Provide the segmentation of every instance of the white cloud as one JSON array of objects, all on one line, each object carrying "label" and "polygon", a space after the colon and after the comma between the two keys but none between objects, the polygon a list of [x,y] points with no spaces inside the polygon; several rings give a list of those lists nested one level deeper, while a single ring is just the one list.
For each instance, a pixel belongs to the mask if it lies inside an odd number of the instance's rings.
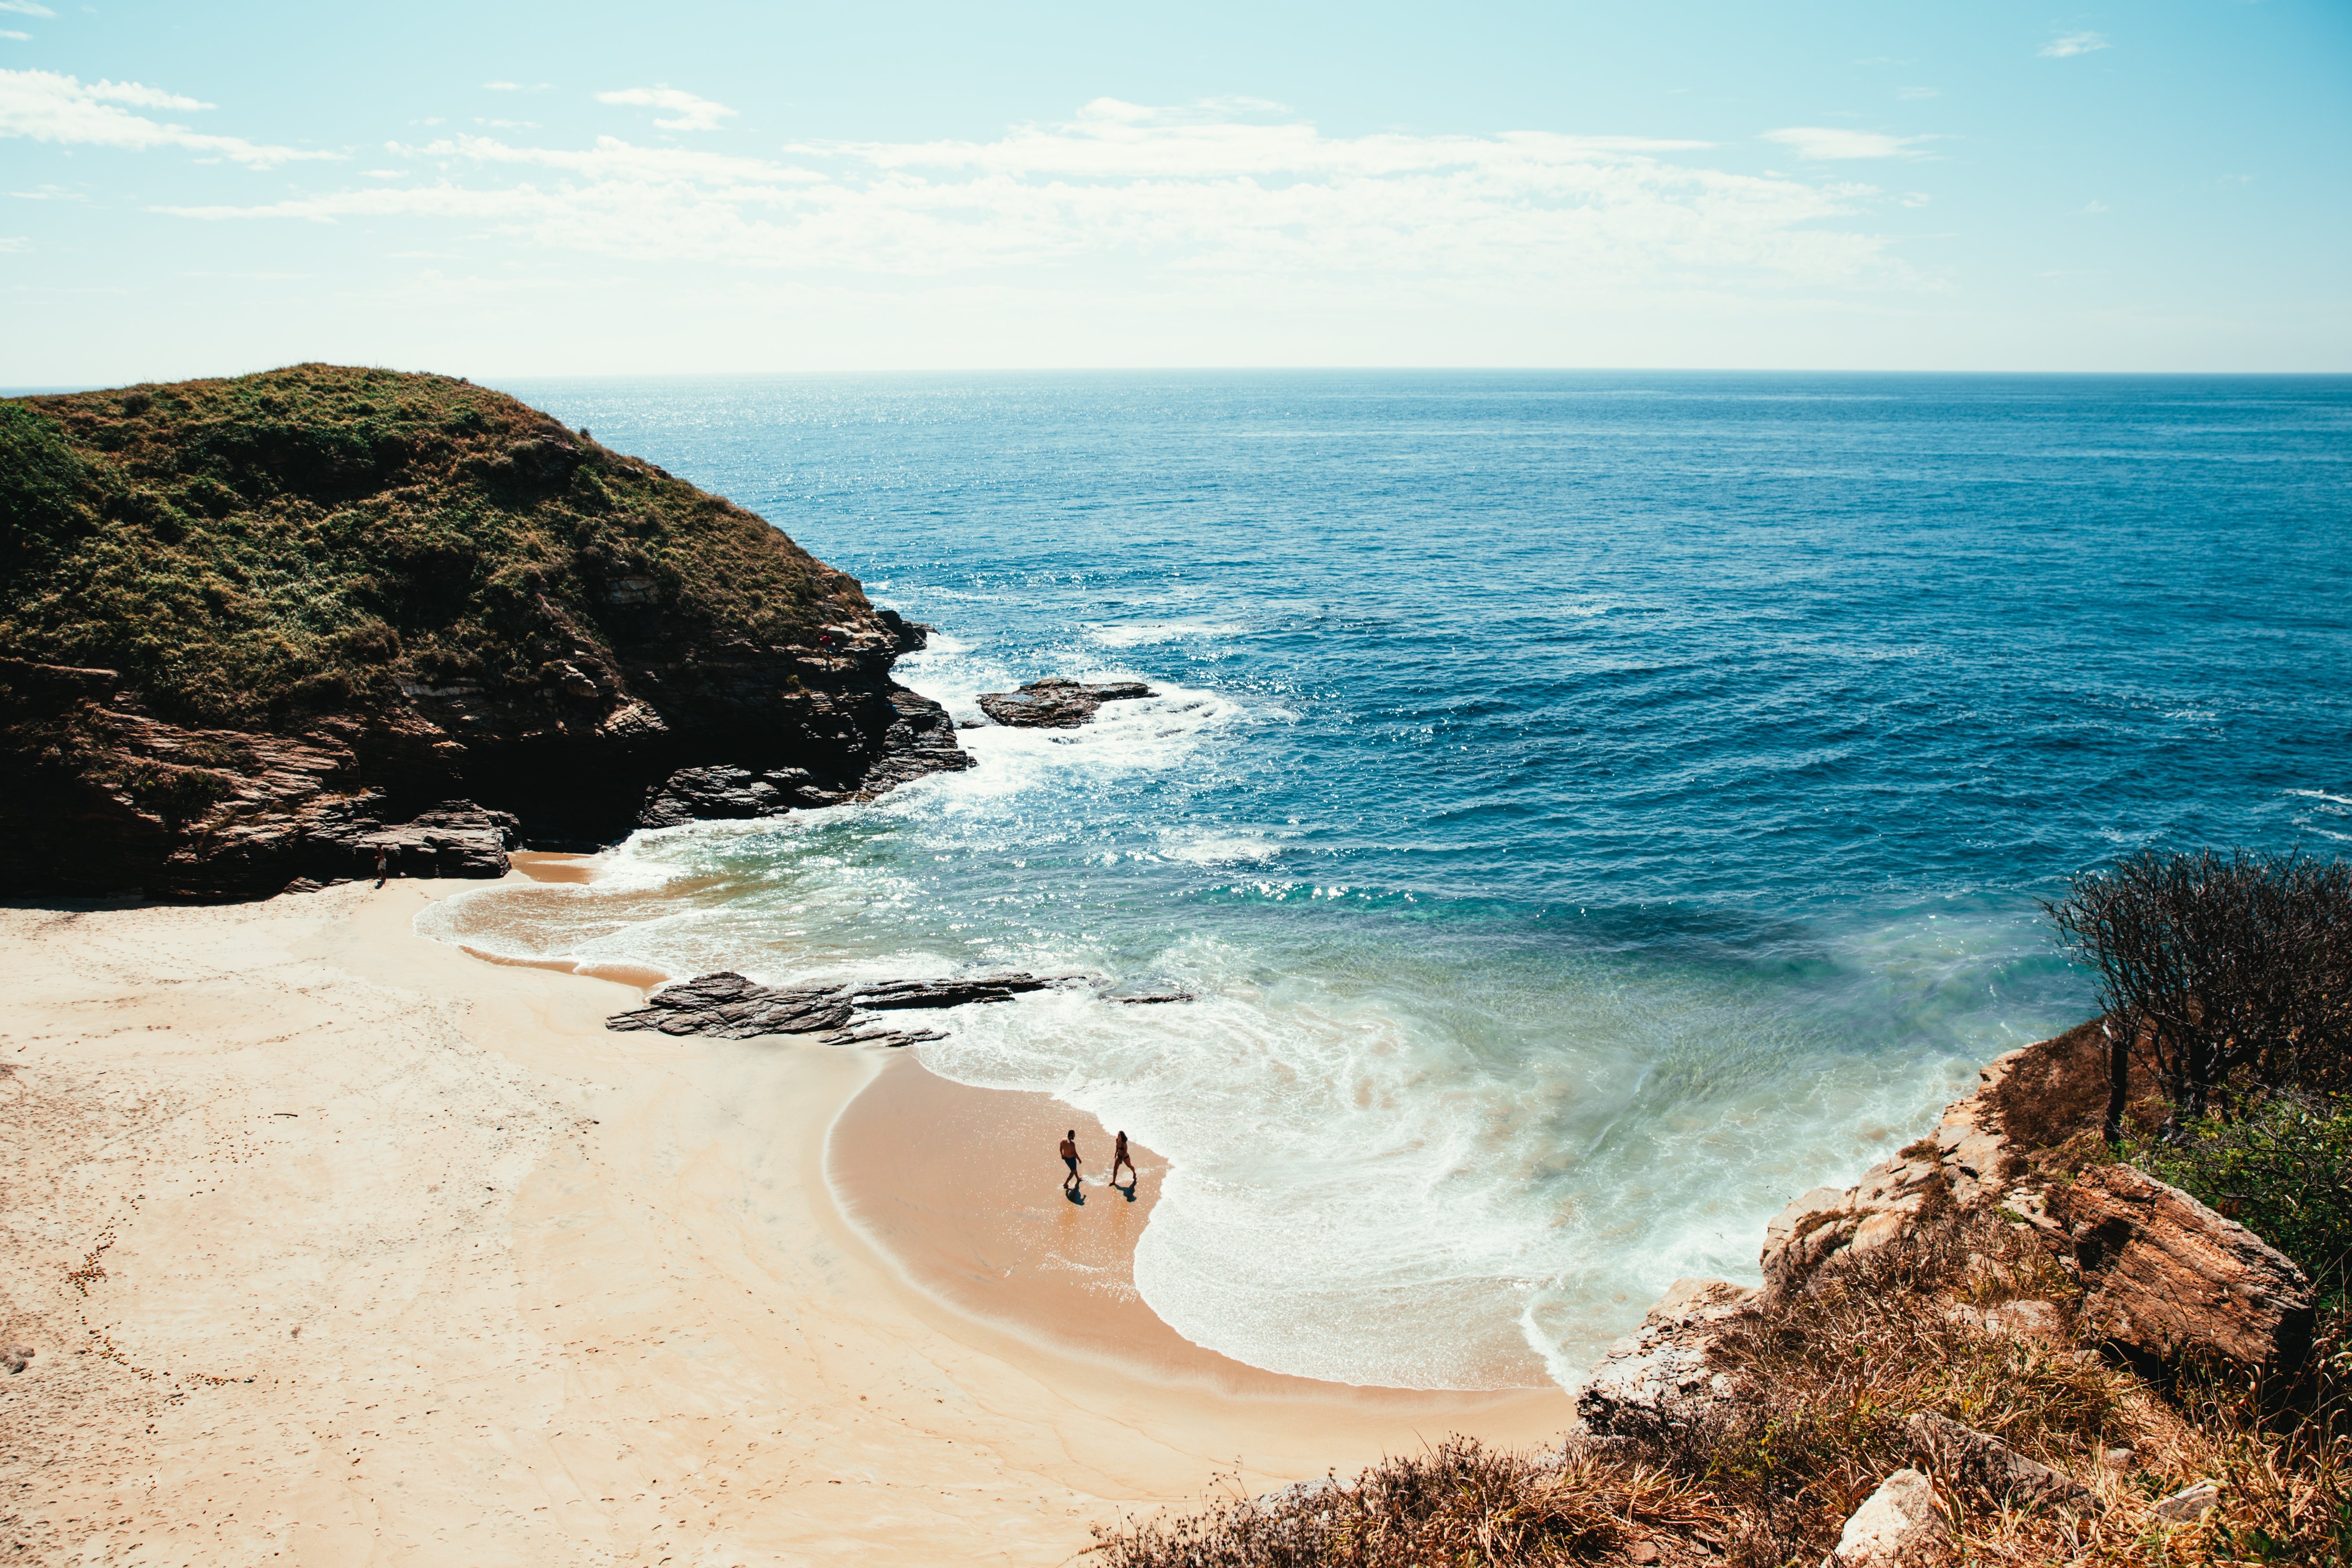
[{"label": "white cloud", "polygon": [[2102,202],[2095,199],[2086,205],[2082,210],[2087,214],[2102,214],[2109,212],[2111,208]]},{"label": "white cloud", "polygon": [[53,17],[55,13],[50,9],[31,0],[0,0],[0,12],[7,12],[42,18]]},{"label": "white cloud", "polygon": [[0,134],[65,144],[101,146],[133,151],[160,146],[172,146],[224,158],[255,168],[266,168],[289,161],[331,159],[339,154],[257,144],[237,137],[198,133],[176,124],[150,120],[116,106],[126,103],[141,107],[203,110],[211,105],[136,83],[80,83],[76,78],[45,70],[0,70]]},{"label": "white cloud", "polygon": [[604,182],[687,182],[712,184],[823,182],[826,176],[806,169],[776,164],[761,159],[664,147],[639,147],[613,137],[600,136],[590,150],[520,148],[489,138],[462,135],[417,147],[388,142],[386,150],[401,155],[433,159],[453,163],[536,165]]},{"label": "white cloud", "polygon": [[710,131],[719,129],[722,120],[738,112],[727,106],[666,85],[650,88],[638,88],[597,93],[595,98],[602,103],[651,108],[673,111],[674,118],[655,120],[656,127],[675,131]]},{"label": "white cloud", "polygon": [[19,41],[29,41],[32,36],[21,31],[10,29],[0,29],[0,37]]},{"label": "white cloud", "polygon": [[162,110],[203,110],[214,109],[217,105],[136,83],[120,83],[102,79],[93,84],[82,84],[79,89],[82,95],[94,100],[123,103],[141,108]]},{"label": "white cloud", "polygon": [[868,278],[1018,275],[1028,288],[1044,269],[1076,267],[1261,293],[1287,289],[1323,300],[1407,292],[1478,298],[1496,283],[1556,300],[1607,290],[1685,286],[1895,285],[1909,279],[1879,237],[1838,227],[1877,192],[1687,166],[1655,155],[1704,143],[1511,132],[1490,136],[1325,136],[1309,124],[1249,122],[1098,100],[1069,124],[1018,126],[992,142],[824,143],[788,148],[791,162],[636,145],[606,136],[586,148],[541,148],[468,135],[396,152],[439,165],[430,183],[342,191],[257,205],[162,208],[204,219],[362,219],[421,239],[425,223],[456,222],[554,250]]},{"label": "white cloud", "polygon": [[32,248],[29,238],[23,237],[0,237],[0,253],[21,253],[27,252]]},{"label": "white cloud", "polygon": [[1941,96],[1938,89],[1922,86],[1913,86],[1900,89],[1896,95],[1899,100],[1915,100],[1932,99]]},{"label": "white cloud", "polygon": [[2060,37],[2044,45],[2037,53],[2041,58],[2065,58],[2111,47],[2105,35],[2096,32],[2085,31]]},{"label": "white cloud", "polygon": [[1927,137],[1901,137],[1841,128],[1793,127],[1764,132],[1762,139],[1791,148],[1801,158],[1818,161],[1920,156],[1915,146]]},{"label": "white cloud", "polygon": [[486,89],[500,91],[540,91],[548,89],[551,84],[545,82],[524,84],[508,80],[494,80],[481,84]]}]

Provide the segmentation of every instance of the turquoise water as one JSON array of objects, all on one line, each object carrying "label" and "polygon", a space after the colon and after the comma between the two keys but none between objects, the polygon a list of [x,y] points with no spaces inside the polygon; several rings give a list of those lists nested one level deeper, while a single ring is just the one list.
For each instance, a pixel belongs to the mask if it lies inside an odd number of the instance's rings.
[{"label": "turquoise water", "polygon": [[446,932],[511,951],[796,979],[1018,965],[1196,991],[1196,1005],[1119,1009],[1081,992],[967,1011],[924,1060],[962,1081],[1053,1090],[1174,1160],[1136,1265],[1146,1300],[1188,1337],[1260,1366],[1360,1383],[1459,1387],[1570,1378],[1680,1274],[1752,1279],[1763,1222],[1791,1194],[1853,1173],[1916,1134],[1988,1057],[2080,1020],[2091,986],[2054,955],[2033,904],[2073,871],[2143,843],[2342,849],[2352,827],[2352,379],[1273,373],[553,382],[508,389],[754,510],[940,634],[900,676],[968,718],[976,694],[1047,674],[1145,678],[1161,692],[1076,732],[966,731],[980,766],[858,807],[642,835],[611,854],[599,886],[483,891],[446,905]]}]

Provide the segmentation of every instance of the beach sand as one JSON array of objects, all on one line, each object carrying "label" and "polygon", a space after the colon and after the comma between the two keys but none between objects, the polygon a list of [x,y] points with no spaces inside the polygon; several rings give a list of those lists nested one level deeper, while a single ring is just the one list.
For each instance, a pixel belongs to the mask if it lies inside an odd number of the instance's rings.
[{"label": "beach sand", "polygon": [[[1255,1492],[1465,1430],[1513,1447],[1555,1443],[1572,1414],[1556,1391],[1444,1395],[1357,1391],[1243,1368],[1181,1341],[1135,1298],[1126,1265],[1160,1168],[1144,1150],[1136,1202],[1093,1184],[1082,1206],[1062,1201],[1050,1140],[1075,1121],[1098,1181],[1109,1141],[1048,1099],[946,1084],[903,1057],[776,1039],[726,1043],[605,1031],[602,1019],[640,998],[624,981],[480,961],[410,931],[422,904],[480,884],[396,880],[223,907],[0,910],[0,948],[14,979],[0,1023],[0,1340],[36,1348],[27,1371],[0,1379],[0,1554],[32,1563],[795,1563],[840,1560],[1060,1563],[1092,1542],[1088,1525],[1232,1489]],[[567,861],[536,858],[514,876],[576,876]]]}]

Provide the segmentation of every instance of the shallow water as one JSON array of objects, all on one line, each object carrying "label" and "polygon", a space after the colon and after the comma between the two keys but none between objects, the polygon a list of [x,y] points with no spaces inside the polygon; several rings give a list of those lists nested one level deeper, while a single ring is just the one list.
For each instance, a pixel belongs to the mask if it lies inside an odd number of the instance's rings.
[{"label": "shallow water", "polygon": [[964,1082],[1052,1090],[1171,1157],[1175,1168],[1136,1258],[1139,1288],[1180,1332],[1261,1367],[1359,1383],[1445,1388],[1570,1378],[1679,1274],[1752,1279],[1763,1222],[1797,1191],[1852,1175],[1919,1131],[1989,1057],[2085,1016],[2091,986],[2053,952],[2033,907],[2074,870],[2144,842],[2338,848],[2352,838],[2352,380],[1272,373],[559,382],[509,389],[763,514],[940,635],[900,675],[968,718],[976,694],[1047,674],[1145,678],[1160,692],[1076,731],[968,731],[980,766],[857,807],[637,836],[593,886],[488,889],[436,906],[440,932],[502,952],[792,978],[1019,966],[1196,992],[1193,1005],[1122,1008],[1080,990],[961,1013],[925,1063]]}]

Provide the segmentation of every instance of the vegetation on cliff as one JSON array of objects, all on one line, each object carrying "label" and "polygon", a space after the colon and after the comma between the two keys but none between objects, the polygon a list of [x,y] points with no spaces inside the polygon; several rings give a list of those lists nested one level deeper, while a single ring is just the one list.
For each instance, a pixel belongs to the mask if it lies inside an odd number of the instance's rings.
[{"label": "vegetation on cliff", "polygon": [[370,871],[379,854],[444,875],[499,875],[512,847],[590,847],[644,826],[803,810],[968,764],[943,710],[890,679],[891,662],[924,636],[760,518],[499,394],[445,377],[307,364],[250,376],[0,402],[0,880],[22,891],[244,898]]},{"label": "vegetation on cliff", "polygon": [[814,560],[764,521],[500,394],[446,377],[311,363],[236,378],[0,401],[0,647],[28,661],[117,669],[156,716],[184,723],[275,729],[312,710],[396,707],[402,682],[528,691],[562,678],[553,665],[579,647],[608,657],[649,605],[662,606],[675,635],[697,645],[810,646],[828,621],[866,610],[856,583]]}]

